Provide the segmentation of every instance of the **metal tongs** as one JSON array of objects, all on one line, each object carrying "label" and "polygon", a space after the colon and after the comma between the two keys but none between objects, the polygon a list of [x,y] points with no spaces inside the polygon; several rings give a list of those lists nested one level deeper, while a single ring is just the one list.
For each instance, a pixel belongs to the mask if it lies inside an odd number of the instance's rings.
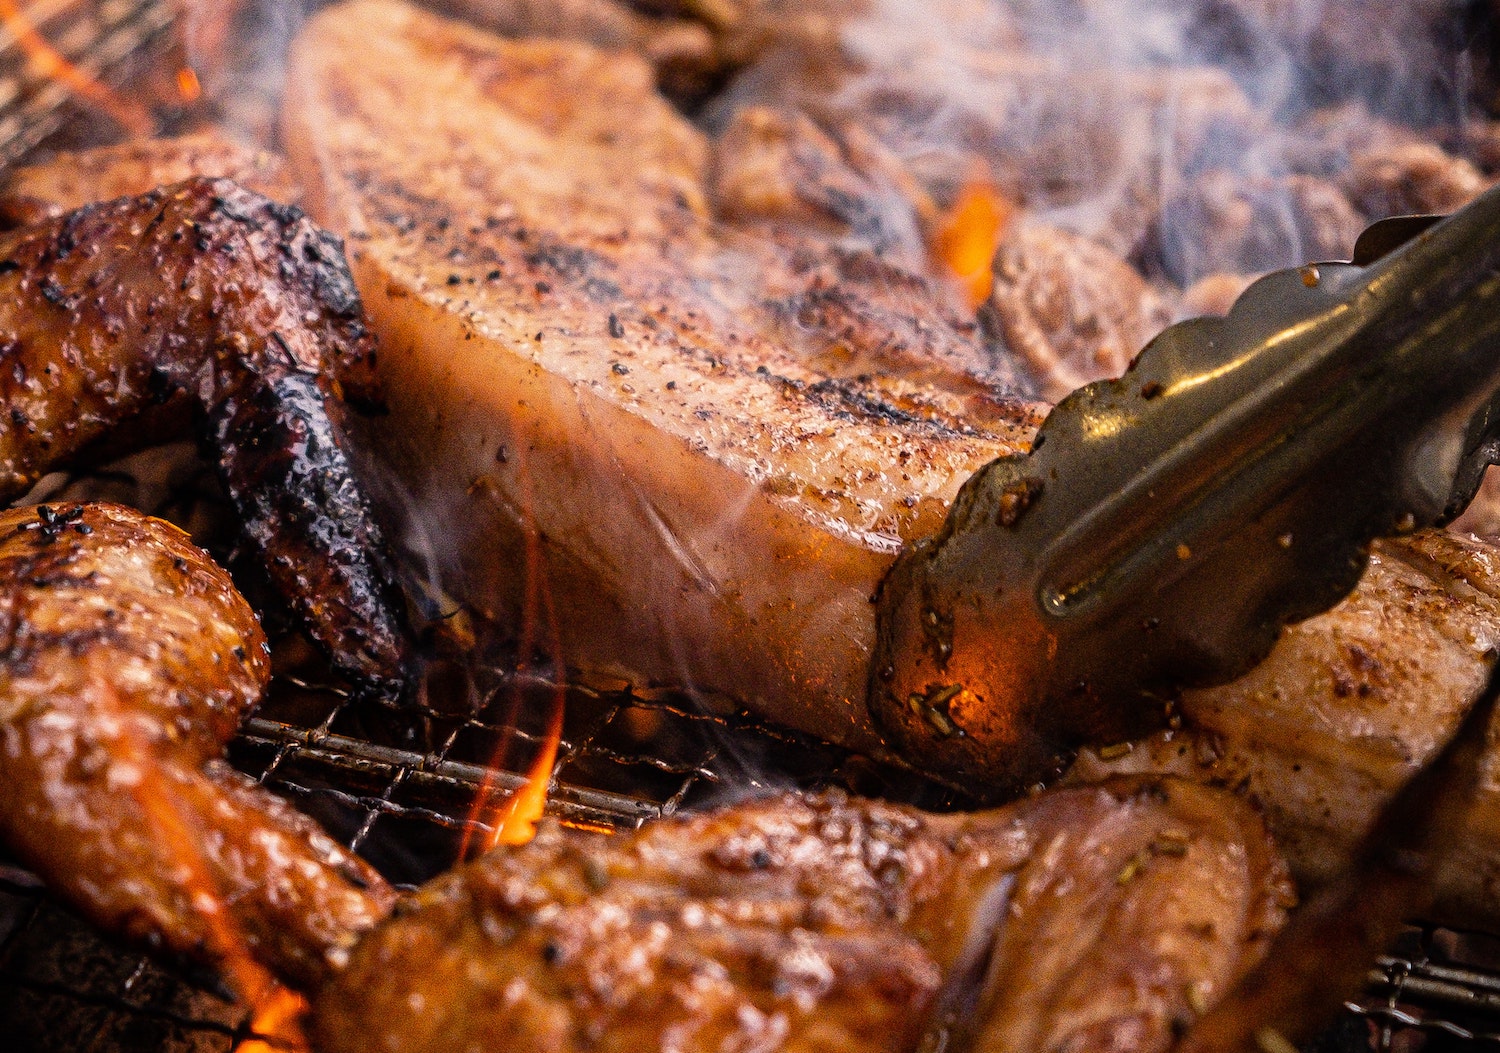
[{"label": "metal tongs", "polygon": [[1367,563],[1370,540],[1447,521],[1471,501],[1486,467],[1500,457],[1500,192],[1495,189],[1451,217],[1413,217],[1379,222],[1361,235],[1351,263],[1320,264],[1268,274],[1246,290],[1227,316],[1184,321],[1157,335],[1121,379],[1089,384],[1053,408],[1028,454],[992,461],[965,484],[939,533],[905,550],[883,587],[870,689],[872,714],[897,751],[925,766],[991,790],[1015,789],[1051,772],[1080,741],[1115,742],[1157,724],[1175,689],[1231,680],[1266,656],[1284,624],[1328,609],[1353,589]]}]

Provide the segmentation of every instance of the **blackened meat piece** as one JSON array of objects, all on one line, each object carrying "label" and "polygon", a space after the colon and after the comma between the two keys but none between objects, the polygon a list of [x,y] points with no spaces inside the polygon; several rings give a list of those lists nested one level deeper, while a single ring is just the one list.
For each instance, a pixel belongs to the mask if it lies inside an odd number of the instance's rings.
[{"label": "blackened meat piece", "polygon": [[181,398],[195,406],[202,439],[245,523],[245,533],[279,591],[340,669],[367,686],[391,693],[400,685],[405,648],[402,615],[377,527],[345,454],[344,404],[377,405],[373,347],[338,239],[319,230],[296,209],[277,205],[226,180],[195,179],[140,196],[89,207],[0,236],[0,399],[9,410],[0,420],[0,498],[17,496],[46,471],[152,406]]},{"label": "blackened meat piece", "polygon": [[361,942],[348,969],[317,999],[314,1034],[327,1053],[380,1047],[422,1053],[487,1041],[490,1048],[637,1053],[644,1050],[883,1051],[953,1048],[980,1050],[1161,1050],[1256,959],[1283,919],[1290,892],[1285,871],[1252,811],[1226,794],[1178,783],[1136,781],[1042,795],[990,813],[940,816],[842,795],[774,797],[606,838],[551,827],[524,849],[497,852],[426,887],[402,913]]},{"label": "blackened meat piece", "polygon": [[255,616],[224,573],[177,528],[119,505],[43,505],[0,512],[0,840],[46,881],[50,889],[110,932],[221,967],[234,955],[250,955],[286,980],[315,985],[392,905],[393,893],[372,869],[333,842],[315,823],[222,761],[222,748],[270,678],[267,644]]}]

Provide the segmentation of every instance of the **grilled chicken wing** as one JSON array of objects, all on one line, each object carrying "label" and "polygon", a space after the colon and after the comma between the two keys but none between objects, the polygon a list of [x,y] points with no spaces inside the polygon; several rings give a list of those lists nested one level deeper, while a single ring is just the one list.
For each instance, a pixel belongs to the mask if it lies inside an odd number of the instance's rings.
[{"label": "grilled chicken wing", "polygon": [[341,670],[387,693],[400,687],[404,650],[402,616],[379,532],[343,450],[343,401],[375,404],[374,351],[338,242],[300,215],[224,180],[195,179],[137,197],[88,206],[52,220],[0,235],[0,462],[0,499],[17,497],[44,472],[152,407],[180,398],[196,410],[200,437],[243,521],[244,536],[261,556],[272,581]]},{"label": "grilled chicken wing", "polygon": [[560,1051],[930,1049],[1158,1051],[1255,961],[1280,924],[1291,894],[1284,869],[1254,814],[1233,798],[1186,784],[1133,781],[1043,795],[991,813],[945,816],[840,796],[777,796],[609,838],[551,827],[525,848],[498,852],[432,883],[359,945],[348,968],[316,999],[313,1033],[326,1053],[382,1048],[408,1051],[499,1048]]},{"label": "grilled chicken wing", "polygon": [[222,570],[171,525],[117,505],[23,507],[0,514],[0,839],[57,892],[109,931],[218,964],[242,947],[284,977],[310,985],[320,981],[353,941],[388,911],[394,896],[376,872],[333,842],[315,823],[223,763],[220,751],[270,676],[266,642],[254,615]]}]

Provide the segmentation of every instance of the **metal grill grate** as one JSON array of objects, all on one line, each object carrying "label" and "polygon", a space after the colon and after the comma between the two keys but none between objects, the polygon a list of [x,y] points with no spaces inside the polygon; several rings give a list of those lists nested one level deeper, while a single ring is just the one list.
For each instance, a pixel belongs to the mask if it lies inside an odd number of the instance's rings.
[{"label": "metal grill grate", "polygon": [[[472,806],[482,786],[492,787],[495,808],[520,784],[541,739],[530,723],[545,715],[556,690],[564,691],[568,709],[563,743],[554,766],[548,814],[565,823],[599,830],[626,829],[679,808],[762,785],[839,784],[944,805],[943,793],[906,774],[739,714],[721,715],[700,712],[678,697],[496,673],[493,684],[477,693],[477,706],[451,710],[429,705],[402,712],[352,705],[343,690],[284,675],[230,748],[236,765],[295,801],[399,884],[413,886],[453,864],[467,830],[483,838],[493,827]],[[51,901],[28,873],[0,864],[0,1020],[17,1021],[19,1049],[43,1051],[227,1050],[247,1035],[241,1012],[211,992],[212,977],[178,977],[146,958],[111,945]]]},{"label": "metal grill grate", "polygon": [[[562,822],[599,830],[628,829],[652,818],[765,786],[832,784],[938,808],[958,804],[941,788],[735,711],[705,712],[672,692],[642,693],[617,684],[557,683],[542,674],[502,674],[497,667],[483,683],[462,676],[429,692],[427,705],[403,712],[351,705],[343,691],[318,683],[316,671],[282,676],[230,749],[234,764],[305,809],[399,884],[416,885],[452,864],[466,835],[490,834],[489,816],[520,785],[538,747],[539,733],[557,690],[566,694],[564,740],[552,773],[548,812]],[[214,977],[182,973],[112,943],[49,899],[32,875],[0,862],[0,1048],[43,1053],[205,1053],[231,1050],[249,1035],[242,1010],[218,993]],[[1399,1051],[1500,1048],[1500,936],[1416,927],[1371,974],[1367,993],[1319,1049]],[[169,52],[176,6],[171,0],[34,0],[25,10],[54,46],[89,76],[117,85]],[[0,169],[63,130],[72,140],[80,112],[63,88],[31,68],[13,36],[0,29]],[[214,489],[198,471],[172,469],[168,485],[144,484],[128,470],[81,480],[54,480],[50,498],[109,496],[201,529],[215,520]],[[491,789],[490,811],[473,807],[482,786]]]},{"label": "metal grill grate", "polygon": [[[74,64],[85,77],[108,85],[121,85],[167,44],[178,6],[173,0],[35,0],[20,6],[27,20],[62,56]],[[0,26],[0,168],[19,160],[81,113],[68,89],[29,60],[16,34]]]}]

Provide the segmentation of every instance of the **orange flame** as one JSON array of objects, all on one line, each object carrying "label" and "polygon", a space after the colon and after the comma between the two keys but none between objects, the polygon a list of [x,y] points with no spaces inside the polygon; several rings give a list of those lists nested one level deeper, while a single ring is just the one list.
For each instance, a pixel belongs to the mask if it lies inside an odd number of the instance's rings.
[{"label": "orange flame", "polygon": [[179,94],[185,102],[190,103],[198,101],[202,95],[202,87],[196,71],[190,67],[182,67],[177,72],[176,81]]},{"label": "orange flame", "polygon": [[113,714],[122,734],[110,748],[116,760],[140,775],[129,791],[151,828],[151,840],[167,857],[172,869],[185,874],[185,890],[207,931],[206,944],[220,960],[229,985],[252,1012],[252,1031],[259,1036],[242,1043],[236,1053],[272,1053],[271,1041],[276,1053],[306,1053],[308,1045],[298,1020],[307,1003],[302,998],[280,986],[268,970],[253,958],[201,853],[195,849],[200,836],[178,802],[178,796],[138,726],[128,716],[116,690],[108,683],[96,682],[91,686],[99,693],[99,712]]},{"label": "orange flame", "polygon": [[1015,208],[999,191],[985,173],[970,178],[951,207],[941,219],[931,239],[931,253],[963,287],[970,309],[977,309],[989,296],[993,286],[992,262],[1006,226],[1014,214]]},{"label": "orange flame", "polygon": [[25,54],[34,75],[54,81],[64,86],[76,96],[109,116],[130,136],[140,138],[154,134],[155,122],[149,111],[143,106],[114,92],[68,60],[39,33],[17,0],[0,0],[0,22],[13,36]]},{"label": "orange flame", "polygon": [[537,824],[544,812],[550,779],[561,739],[564,709],[561,689],[555,691],[549,723],[542,749],[528,771],[526,783],[513,794],[491,837],[490,848],[500,844],[523,845],[535,837]]},{"label": "orange flame", "polygon": [[[526,844],[535,836],[537,823],[544,813],[549,784],[561,742],[566,694],[560,683],[553,689],[548,723],[539,752],[528,771],[524,784],[509,795],[499,808],[490,811],[490,802],[496,792],[495,781],[511,742],[508,731],[496,748],[476,795],[458,857],[467,858],[476,824],[488,818],[493,831],[486,846]],[[562,650],[560,633],[552,596],[547,586],[545,560],[534,518],[534,486],[527,462],[521,459],[516,470],[526,543],[526,572],[521,623],[517,685],[511,699],[508,729],[522,705],[520,680],[526,673],[535,644],[539,612],[544,618],[553,659],[560,664]]]},{"label": "orange flame", "polygon": [[235,1047],[234,1053],[306,1053],[307,1041],[300,1025],[300,1018],[309,1006],[302,996],[279,986],[256,1009],[250,1024],[251,1037],[244,1040]]}]

